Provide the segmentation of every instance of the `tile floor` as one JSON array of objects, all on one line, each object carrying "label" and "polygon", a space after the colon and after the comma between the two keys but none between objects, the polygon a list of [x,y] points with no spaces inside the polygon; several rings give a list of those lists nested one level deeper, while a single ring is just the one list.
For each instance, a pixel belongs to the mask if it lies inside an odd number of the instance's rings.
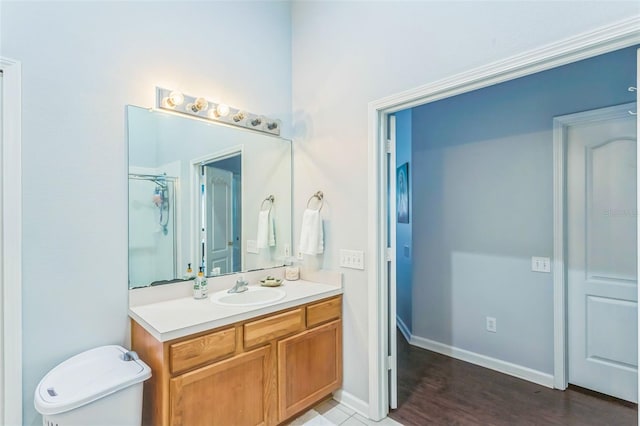
[{"label": "tile floor", "polygon": [[378,422],[370,420],[357,413],[353,410],[343,405],[332,399],[327,399],[287,425],[290,426],[361,426],[365,425],[388,426],[402,426],[401,424],[387,417]]}]

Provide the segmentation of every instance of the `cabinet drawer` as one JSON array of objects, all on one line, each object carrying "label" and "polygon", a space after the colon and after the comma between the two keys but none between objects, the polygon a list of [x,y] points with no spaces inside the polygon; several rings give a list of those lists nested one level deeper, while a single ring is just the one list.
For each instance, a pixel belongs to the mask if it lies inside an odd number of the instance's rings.
[{"label": "cabinet drawer", "polygon": [[313,327],[317,325],[332,320],[341,318],[341,297],[337,297],[311,305],[306,308],[306,324],[308,328]]},{"label": "cabinet drawer", "polygon": [[304,322],[303,309],[300,308],[287,312],[244,324],[244,345],[246,349],[269,341],[284,336],[300,331],[304,329]]},{"label": "cabinet drawer", "polygon": [[170,365],[172,374],[178,373],[199,365],[216,360],[234,353],[236,338],[235,328],[229,328],[224,330],[219,331],[192,339],[176,343],[170,345]]}]

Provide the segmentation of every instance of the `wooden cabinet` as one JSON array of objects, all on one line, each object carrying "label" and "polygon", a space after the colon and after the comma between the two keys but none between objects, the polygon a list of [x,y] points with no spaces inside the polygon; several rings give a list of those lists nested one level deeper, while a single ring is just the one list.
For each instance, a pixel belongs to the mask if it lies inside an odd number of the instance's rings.
[{"label": "wooden cabinet", "polygon": [[170,379],[170,424],[174,426],[188,426],[267,425],[268,421],[270,401],[269,385],[271,381],[271,346],[266,346],[237,356],[224,361],[212,364]]},{"label": "wooden cabinet", "polygon": [[166,342],[159,342],[137,323],[132,321],[132,347],[152,369],[152,378],[144,383],[143,424],[156,426],[203,425],[271,426],[281,423],[307,409],[340,387],[342,383],[342,348],[341,295],[326,299]]},{"label": "wooden cabinet", "polygon": [[279,419],[282,421],[312,405],[323,397],[340,387],[342,380],[341,321],[337,320],[326,325],[311,329],[278,342],[278,367]]}]

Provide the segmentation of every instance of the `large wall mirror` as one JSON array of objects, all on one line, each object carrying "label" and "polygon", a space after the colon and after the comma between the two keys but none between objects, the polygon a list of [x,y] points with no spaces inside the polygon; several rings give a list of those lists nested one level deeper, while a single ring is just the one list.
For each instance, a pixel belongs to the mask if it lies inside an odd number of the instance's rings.
[{"label": "large wall mirror", "polygon": [[207,276],[280,266],[290,254],[292,235],[291,222],[292,166],[291,141],[274,136],[135,106],[127,106],[127,118],[129,157],[129,287],[134,288],[171,282],[188,278],[187,269],[190,264],[194,276],[201,267]]}]

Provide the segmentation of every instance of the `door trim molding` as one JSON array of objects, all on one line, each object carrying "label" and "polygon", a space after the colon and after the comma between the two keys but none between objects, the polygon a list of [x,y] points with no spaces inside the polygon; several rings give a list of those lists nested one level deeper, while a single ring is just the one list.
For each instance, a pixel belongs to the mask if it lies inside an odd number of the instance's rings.
[{"label": "door trim molding", "polygon": [[627,19],[561,40],[524,53],[428,84],[370,102],[368,108],[368,265],[376,265],[368,270],[368,329],[369,369],[369,417],[377,421],[388,414],[388,376],[386,368],[386,352],[389,341],[387,329],[389,322],[387,313],[388,297],[384,250],[387,244],[386,229],[387,205],[384,140],[386,116],[391,113],[471,91],[630,46],[640,43],[640,16],[634,16]]},{"label": "door trim molding", "polygon": [[636,102],[555,117],[553,121],[553,217],[553,243],[554,247],[553,270],[554,320],[554,387],[563,390],[568,387],[568,328],[567,305],[568,301],[566,269],[566,205],[566,168],[567,128],[573,125],[594,122],[611,119],[627,117],[630,110],[635,110]]},{"label": "door trim molding", "polygon": [[0,56],[0,69],[2,73],[2,141],[1,146],[2,174],[1,180],[2,194],[0,217],[2,221],[0,225],[1,240],[0,289],[2,293],[2,303],[1,308],[2,326],[0,343],[3,361],[0,367],[1,392],[0,423],[8,425],[22,425],[22,395],[22,219],[21,142],[21,62]]}]

